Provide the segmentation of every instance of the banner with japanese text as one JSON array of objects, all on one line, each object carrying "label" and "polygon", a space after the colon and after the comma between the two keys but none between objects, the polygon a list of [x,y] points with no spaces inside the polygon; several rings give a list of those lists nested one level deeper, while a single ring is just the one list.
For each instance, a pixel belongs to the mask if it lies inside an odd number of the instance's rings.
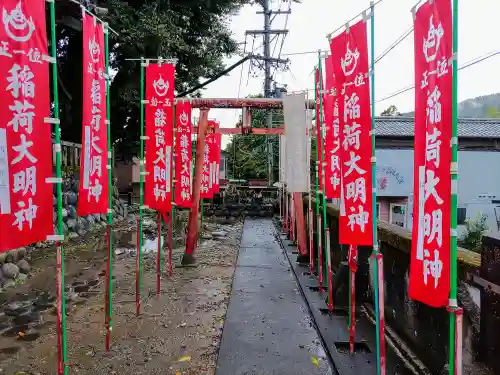
[{"label": "banner with japanese text", "polygon": [[214,155],[213,150],[215,147],[214,143],[216,138],[214,131],[218,126],[217,122],[213,120],[209,120],[208,125],[208,134],[206,135],[205,142],[203,162],[201,180],[200,197],[204,199],[208,199],[213,198],[214,191],[213,187],[214,181],[214,168],[213,161]]},{"label": "banner with japanese text", "polygon": [[371,122],[370,93],[368,77],[369,68],[366,23],[362,20],[355,24],[331,41],[332,54],[334,58],[334,73],[339,79],[337,86],[340,91],[339,102],[341,119],[340,124],[340,155],[342,176],[341,181],[340,243],[352,245],[371,245],[373,240],[372,215],[372,183],[371,160],[372,151],[371,136]]},{"label": "banner with japanese text", "polygon": [[175,202],[178,207],[185,208],[190,208],[192,203],[191,183],[192,177],[191,171],[192,155],[192,143],[191,139],[192,131],[191,113],[192,113],[191,103],[187,100],[176,103],[176,131],[175,154],[175,178],[176,182],[174,191],[175,193]]},{"label": "banner with japanese text", "polygon": [[452,13],[450,0],[435,0],[421,5],[417,12],[414,23],[415,31],[415,127],[414,150],[414,192],[412,245],[409,288],[409,297],[434,307],[447,307],[450,288],[450,272],[451,176],[450,171],[452,155],[451,151],[452,129]]},{"label": "banner with japanese text", "polygon": [[145,186],[145,205],[161,213],[171,212],[172,206],[172,172],[173,138],[174,102],[175,66],[167,63],[150,63],[146,66],[145,93],[146,97],[145,112],[146,141],[145,166],[146,171]]},{"label": "banner with japanese text", "polygon": [[222,135],[219,133],[215,133],[212,139],[213,141],[213,146],[211,152],[211,162],[213,166],[212,172],[213,176],[212,178],[213,182],[213,193],[218,193],[220,190],[220,179],[219,181],[220,173],[220,169],[221,147],[221,141]]},{"label": "banner with japanese text", "polygon": [[327,198],[340,198],[340,159],[339,155],[340,151],[339,124],[339,110],[337,92],[337,88],[335,83],[335,79],[333,63],[333,56],[329,55],[325,60],[325,68],[326,76],[325,78],[326,92],[324,96],[324,114],[326,129],[324,144],[325,168],[325,193]]},{"label": "banner with japanese text", "polygon": [[322,79],[319,68],[315,68],[315,75],[316,101],[315,105],[316,109],[316,126],[317,148],[317,154],[315,157],[317,162],[318,180],[318,189],[323,191],[323,169],[321,163],[321,155],[323,155],[323,141],[322,126],[321,107],[321,103],[323,96],[321,92],[322,83]]},{"label": "banner with japanese text", "polygon": [[52,177],[52,146],[50,121],[46,121],[50,116],[50,94],[48,52],[45,13],[45,1],[11,0],[2,0],[3,15],[0,30],[0,70],[3,84],[0,93],[0,116],[3,120],[0,124],[0,252],[45,240],[48,235],[54,234],[53,219],[53,185],[45,180]]},{"label": "banner with japanese text", "polygon": [[109,190],[108,173],[108,155],[106,91],[104,33],[102,24],[96,22],[96,18],[83,12],[82,16],[83,28],[83,96],[82,119],[82,148],[78,205],[77,210],[79,216],[85,216],[91,214],[106,214],[109,206],[108,194]]}]

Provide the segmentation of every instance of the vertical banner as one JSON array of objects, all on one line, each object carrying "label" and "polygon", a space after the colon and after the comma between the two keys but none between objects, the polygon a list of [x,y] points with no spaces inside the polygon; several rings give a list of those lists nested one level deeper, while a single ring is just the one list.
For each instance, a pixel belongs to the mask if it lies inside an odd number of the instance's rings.
[{"label": "vertical banner", "polygon": [[324,109],[326,128],[326,132],[324,144],[325,162],[325,193],[328,198],[340,198],[340,175],[341,171],[340,166],[340,139],[339,134],[340,130],[339,121],[339,109],[336,83],[335,79],[333,61],[333,56],[331,55],[325,59],[325,67],[326,77],[325,79],[327,92],[324,97]]},{"label": "vertical banner", "polygon": [[176,123],[175,164],[176,165],[175,172],[176,187],[175,192],[175,202],[178,207],[185,208],[190,208],[192,203],[191,185],[192,177],[192,170],[191,166],[192,158],[192,141],[191,143],[192,128],[191,115],[192,111],[190,102],[186,100],[176,103],[176,113],[177,119]]},{"label": "vertical banner", "polygon": [[216,151],[217,149],[216,158],[216,166],[215,187],[215,192],[219,193],[220,191],[220,168],[222,149],[221,150],[222,144],[221,145],[222,140],[222,134],[218,133],[216,135]]},{"label": "vertical banner", "polygon": [[51,125],[44,120],[50,115],[50,93],[45,11],[45,1],[14,0],[2,0],[2,27],[0,27],[0,68],[2,80],[2,90],[0,90],[0,116],[3,120],[0,124],[0,252],[45,240],[46,236],[53,233],[53,215],[52,196],[53,186],[45,180],[52,177],[52,158]]},{"label": "vertical banner", "polygon": [[154,64],[150,63],[146,68],[146,99],[145,109],[146,147],[145,164],[146,168],[145,189],[145,205],[161,213],[171,212],[172,206],[172,176],[173,120],[174,87],[175,65],[159,62]]},{"label": "vertical banner", "polygon": [[108,149],[106,115],[107,111],[106,104],[106,91],[104,33],[102,24],[96,22],[96,18],[83,12],[82,16],[83,30],[83,97],[82,120],[82,151],[80,175],[79,196],[77,210],[79,217],[91,214],[106,214],[109,204],[108,197],[109,187],[107,163],[108,157],[107,147]]},{"label": "vertical banner", "polygon": [[450,288],[450,248],[451,176],[450,172],[451,162],[452,116],[452,16],[450,0],[436,0],[423,4],[417,11],[414,23],[415,31],[415,122],[414,155],[414,177],[413,237],[411,257],[409,294],[411,298],[434,307],[447,307]]},{"label": "vertical banner", "polygon": [[285,122],[285,143],[286,181],[289,192],[308,192],[310,187],[309,183],[308,166],[308,150],[309,144],[307,134],[307,128],[305,102],[305,98],[304,94],[298,93],[283,96],[283,110]]},{"label": "vertical banner", "polygon": [[317,153],[316,157],[318,174],[318,180],[319,182],[318,189],[323,192],[323,169],[321,165],[321,156],[323,153],[323,144],[322,129],[321,106],[320,101],[322,100],[323,96],[320,90],[322,86],[321,83],[322,79],[321,74],[319,68],[315,68],[315,79],[316,101],[315,105],[316,117],[316,126],[317,148]]},{"label": "vertical banner", "polygon": [[361,20],[335,38],[331,43],[335,76],[341,78],[336,84],[340,91],[339,101],[341,120],[340,136],[341,140],[340,155],[342,176],[341,181],[341,194],[340,243],[352,245],[372,245],[373,239],[373,230],[371,213],[372,209],[372,182],[371,159],[372,153],[370,95],[368,77],[369,68],[368,61],[367,31],[365,21]]},{"label": "vertical banner", "polygon": [[216,135],[214,131],[218,126],[217,122],[213,120],[208,120],[208,134],[206,135],[202,171],[201,178],[200,197],[203,199],[208,199],[213,198],[213,192],[214,176],[213,151],[215,148],[215,143],[214,145]]}]

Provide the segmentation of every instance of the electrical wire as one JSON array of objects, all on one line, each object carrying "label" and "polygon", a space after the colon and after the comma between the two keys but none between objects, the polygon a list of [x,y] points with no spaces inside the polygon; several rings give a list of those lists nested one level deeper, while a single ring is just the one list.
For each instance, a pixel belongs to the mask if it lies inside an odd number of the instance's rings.
[{"label": "electrical wire", "polygon": [[[489,59],[495,56],[500,55],[500,50],[498,51],[494,51],[489,53],[485,55],[479,56],[470,60],[460,67],[459,66],[458,71],[468,68],[474,65]],[[404,93],[409,91],[415,88],[415,87],[416,86],[413,85],[402,88],[391,94],[383,98],[376,101],[374,102],[377,103],[382,102]]]},{"label": "electrical wire", "polygon": [[414,27],[412,26],[393,42],[382,54],[375,59],[374,64],[376,64],[379,62],[388,54],[398,45],[404,41],[408,36],[412,34]]}]

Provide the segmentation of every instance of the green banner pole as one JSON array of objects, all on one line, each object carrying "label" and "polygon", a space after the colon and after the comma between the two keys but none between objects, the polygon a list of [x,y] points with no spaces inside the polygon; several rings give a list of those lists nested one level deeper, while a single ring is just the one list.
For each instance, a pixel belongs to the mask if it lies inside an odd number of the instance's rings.
[{"label": "green banner pole", "polygon": [[450,170],[451,176],[451,223],[450,254],[450,277],[449,328],[449,374],[452,375],[458,373],[454,367],[461,366],[461,363],[456,363],[456,351],[461,349],[456,346],[462,344],[456,340],[456,313],[458,308],[457,299],[457,207],[458,201],[457,197],[458,189],[458,56],[458,0],[453,0],[453,39],[452,48],[453,52],[452,71],[452,104],[453,108],[452,115],[452,161]]},{"label": "green banner pole", "polygon": [[145,91],[144,84],[145,66],[149,63],[142,58],[141,57],[140,66],[140,196],[139,217],[137,223],[137,240],[136,269],[136,315],[140,314],[142,279],[142,244],[143,240],[142,237],[143,227],[142,223],[144,203],[144,169],[145,165],[144,154],[144,103]]},{"label": "green banner pole", "polygon": [[103,23],[103,27],[105,39],[105,59],[106,81],[106,102],[107,112],[106,116],[108,144],[108,163],[109,167],[108,172],[108,185],[109,185],[107,221],[108,221],[107,231],[108,251],[108,261],[107,284],[108,288],[107,293],[106,331],[106,351],[109,351],[112,327],[112,315],[113,307],[112,303],[113,299],[113,286],[112,282],[113,266],[113,239],[112,235],[113,213],[113,179],[112,175],[113,159],[111,136],[110,113],[111,109],[110,100],[110,87],[109,64],[109,32],[107,23]]},{"label": "green banner pole", "polygon": [[[66,317],[65,280],[65,254],[62,242],[58,242],[57,247],[58,269],[58,278],[60,281],[57,286],[60,299],[60,327],[58,327],[58,348],[59,354],[58,373],[68,375],[67,356],[67,340]],[[50,11],[51,33],[52,75],[53,101],[54,108],[53,113],[53,118],[59,120],[58,78],[57,63],[57,46],[56,31],[55,8],[54,2],[49,2]],[[61,154],[61,135],[60,122],[55,120],[55,138],[56,160],[56,177],[60,182],[62,179]],[[60,237],[64,237],[64,229],[62,209],[63,208],[62,199],[62,183],[57,183],[57,230]]]},{"label": "green banner pole", "polygon": [[[323,107],[323,99],[322,101],[323,90],[322,65],[321,50],[318,50],[318,58],[319,80],[319,87],[320,117],[320,129],[322,137],[322,151],[319,155],[319,159],[321,171],[322,179],[322,187],[321,191],[322,197],[322,203],[323,227],[327,228],[326,200],[325,187],[324,148],[324,142],[326,135],[326,131],[324,122]],[[323,241],[324,246],[323,257],[323,263],[326,267],[327,271],[322,273],[327,275],[327,281],[330,276],[328,271],[331,266],[329,263],[330,256],[326,253],[329,251],[327,244],[328,244],[327,238],[327,233],[325,228]],[[332,291],[331,288],[331,284],[328,280],[328,304],[331,304],[330,297]],[[319,147],[318,150],[319,153]]]},{"label": "green banner pole", "polygon": [[377,223],[376,202],[377,198],[376,189],[376,146],[375,131],[376,127],[375,122],[375,76],[374,72],[375,58],[375,38],[374,15],[374,3],[372,0],[370,5],[371,51],[371,117],[371,127],[372,133],[371,137],[372,155],[372,160],[371,164],[372,170],[372,209],[373,253],[372,255],[373,259],[374,274],[373,275],[375,315],[376,335],[376,347],[377,375],[385,375],[386,362],[385,357],[385,347],[383,315],[384,304],[383,297],[380,292],[383,291],[383,280],[382,255],[379,251],[377,233]]}]

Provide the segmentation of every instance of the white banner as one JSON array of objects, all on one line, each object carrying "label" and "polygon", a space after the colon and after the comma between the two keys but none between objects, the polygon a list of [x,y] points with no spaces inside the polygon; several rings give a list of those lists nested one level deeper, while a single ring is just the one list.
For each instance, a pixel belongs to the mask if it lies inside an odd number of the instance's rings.
[{"label": "white banner", "polygon": [[289,192],[308,192],[309,179],[308,174],[308,166],[307,151],[308,143],[306,134],[307,132],[307,127],[305,103],[305,98],[304,94],[299,93],[287,95],[283,97],[283,108],[285,124],[285,141],[286,181]]}]

